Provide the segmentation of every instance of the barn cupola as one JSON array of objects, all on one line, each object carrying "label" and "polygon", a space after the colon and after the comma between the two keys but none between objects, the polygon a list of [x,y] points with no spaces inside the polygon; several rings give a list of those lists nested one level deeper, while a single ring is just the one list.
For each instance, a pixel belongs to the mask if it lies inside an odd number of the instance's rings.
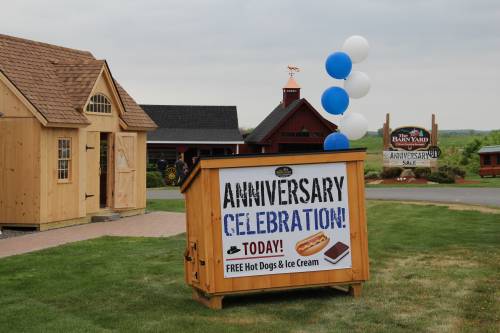
[{"label": "barn cupola", "polygon": [[290,77],[289,77],[288,81],[283,89],[283,105],[285,108],[289,105],[294,101],[300,99],[300,87],[297,83],[294,78],[294,74],[299,71],[299,67],[290,66],[289,64],[288,68]]}]

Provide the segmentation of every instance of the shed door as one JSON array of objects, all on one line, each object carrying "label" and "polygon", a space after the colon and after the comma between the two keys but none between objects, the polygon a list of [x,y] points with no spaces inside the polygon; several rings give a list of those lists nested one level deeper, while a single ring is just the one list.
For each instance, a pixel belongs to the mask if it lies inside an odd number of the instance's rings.
[{"label": "shed door", "polygon": [[85,148],[86,160],[86,185],[85,196],[86,212],[87,214],[97,212],[99,209],[99,174],[100,136],[100,132],[87,132],[87,139]]},{"label": "shed door", "polygon": [[131,208],[136,207],[136,190],[137,186],[136,181],[136,172],[137,140],[137,133],[115,133],[115,140],[114,144],[115,150],[115,173],[114,208]]}]

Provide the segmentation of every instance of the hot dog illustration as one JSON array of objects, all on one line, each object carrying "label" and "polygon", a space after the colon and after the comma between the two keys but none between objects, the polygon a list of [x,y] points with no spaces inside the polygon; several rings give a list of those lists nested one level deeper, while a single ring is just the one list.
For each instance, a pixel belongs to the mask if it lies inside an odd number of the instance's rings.
[{"label": "hot dog illustration", "polygon": [[322,232],[317,232],[319,233],[314,234],[296,243],[295,249],[299,255],[304,256],[309,256],[319,252],[329,243],[330,239]]}]

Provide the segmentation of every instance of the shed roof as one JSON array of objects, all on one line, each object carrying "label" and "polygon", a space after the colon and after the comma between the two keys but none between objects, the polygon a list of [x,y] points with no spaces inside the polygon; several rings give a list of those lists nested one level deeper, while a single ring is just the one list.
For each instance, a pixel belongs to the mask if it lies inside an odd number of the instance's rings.
[{"label": "shed roof", "polygon": [[299,109],[299,106],[303,104],[307,105],[312,112],[319,117],[330,127],[332,127],[332,130],[336,129],[336,125],[332,124],[332,123],[325,119],[309,104],[306,99],[302,98],[294,101],[285,108],[283,103],[281,103],[245,138],[245,143],[257,144],[262,143],[284,120],[294,112]]},{"label": "shed roof", "polygon": [[147,114],[158,124],[159,128],[155,131],[148,133],[148,141],[167,142],[238,142],[243,141],[238,125],[237,111],[236,106],[204,106],[182,105],[141,105]]},{"label": "shed roof", "polygon": [[[107,66],[104,60],[96,60],[90,52],[62,47],[0,34],[0,70],[46,120],[50,124],[55,126],[59,124],[86,125],[90,123],[82,110],[103,67]],[[124,90],[117,88],[126,113],[121,119],[130,127],[155,129],[155,124],[130,97]]]},{"label": "shed roof", "polygon": [[492,146],[485,146],[481,148],[480,149],[478,152],[479,154],[490,153],[500,153],[500,145],[494,145]]}]

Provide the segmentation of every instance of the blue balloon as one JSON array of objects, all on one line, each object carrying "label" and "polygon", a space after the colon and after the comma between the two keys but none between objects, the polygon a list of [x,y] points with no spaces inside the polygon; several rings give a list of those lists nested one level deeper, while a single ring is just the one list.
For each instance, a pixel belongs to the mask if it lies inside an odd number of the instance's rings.
[{"label": "blue balloon", "polygon": [[347,93],[343,88],[337,87],[331,87],[326,89],[322,95],[321,99],[321,103],[324,109],[329,113],[335,115],[343,114],[348,107],[349,103],[349,97]]},{"label": "blue balloon", "polygon": [[339,132],[334,132],[329,135],[328,135],[324,141],[324,150],[328,151],[329,150],[342,150],[349,149],[349,141],[346,135],[343,134]]},{"label": "blue balloon", "polygon": [[341,52],[335,52],[328,56],[325,64],[326,70],[331,77],[338,79],[345,79],[350,74],[352,67],[352,62],[348,54]]}]

